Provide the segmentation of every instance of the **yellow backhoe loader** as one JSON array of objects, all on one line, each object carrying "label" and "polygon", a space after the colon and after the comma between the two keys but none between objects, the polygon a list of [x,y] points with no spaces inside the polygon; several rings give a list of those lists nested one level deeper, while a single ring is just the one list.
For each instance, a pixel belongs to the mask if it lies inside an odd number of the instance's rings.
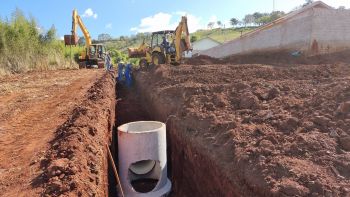
[{"label": "yellow backhoe loader", "polygon": [[72,26],[71,35],[65,35],[64,38],[66,47],[68,45],[78,45],[77,26],[78,24],[80,28],[84,35],[86,47],[79,57],[79,67],[82,68],[102,68],[104,67],[105,55],[105,48],[103,45],[99,44],[92,44],[92,40],[90,35],[81,18],[78,14],[76,9],[73,10],[72,19]]},{"label": "yellow backhoe loader", "polygon": [[183,16],[180,22],[175,31],[173,30],[167,30],[154,32],[153,31],[150,46],[144,42],[137,48],[128,48],[129,58],[141,58],[139,63],[140,67],[145,67],[151,64],[155,65],[164,64],[168,64],[177,65],[182,63],[183,57],[183,52],[192,50],[190,41],[190,37],[188,29],[187,21],[187,17]]}]

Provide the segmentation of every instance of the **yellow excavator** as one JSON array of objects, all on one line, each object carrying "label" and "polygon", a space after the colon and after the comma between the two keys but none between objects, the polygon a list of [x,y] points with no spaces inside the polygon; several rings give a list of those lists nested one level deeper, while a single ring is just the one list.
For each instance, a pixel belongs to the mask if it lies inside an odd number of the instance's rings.
[{"label": "yellow excavator", "polygon": [[150,45],[146,44],[145,41],[137,48],[128,48],[128,54],[130,58],[141,58],[139,63],[140,67],[146,67],[150,64],[156,65],[163,64],[168,64],[177,65],[182,63],[183,57],[183,52],[192,50],[186,16],[182,16],[181,20],[175,31],[173,30],[168,30],[153,32],[151,36],[151,41]]},{"label": "yellow excavator", "polygon": [[104,46],[100,44],[92,44],[92,40],[90,35],[81,18],[78,14],[76,9],[73,10],[72,19],[72,26],[71,35],[65,35],[64,37],[65,45],[74,45],[76,46],[78,44],[77,27],[78,24],[80,28],[84,35],[86,47],[79,57],[78,61],[80,69],[81,68],[103,68],[104,66],[105,58],[105,54],[106,50]]}]

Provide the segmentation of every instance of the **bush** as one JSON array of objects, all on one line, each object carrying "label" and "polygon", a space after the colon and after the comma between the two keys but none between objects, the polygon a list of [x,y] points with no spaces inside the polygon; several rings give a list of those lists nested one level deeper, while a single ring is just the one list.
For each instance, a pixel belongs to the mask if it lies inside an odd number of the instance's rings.
[{"label": "bush", "polygon": [[37,23],[34,18],[26,18],[21,10],[17,9],[13,13],[10,20],[0,20],[0,74],[7,73],[18,73],[33,70],[42,70],[62,68],[66,68],[66,61],[64,57],[64,43],[56,39],[56,30],[53,25],[47,32],[41,33]]}]

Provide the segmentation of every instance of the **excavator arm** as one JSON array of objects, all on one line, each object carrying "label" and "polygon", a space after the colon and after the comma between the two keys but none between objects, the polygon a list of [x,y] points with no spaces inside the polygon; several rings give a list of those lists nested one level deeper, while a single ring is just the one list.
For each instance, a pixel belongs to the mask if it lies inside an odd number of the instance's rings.
[{"label": "excavator arm", "polygon": [[[182,54],[184,51],[188,51],[192,49],[190,40],[190,36],[187,23],[187,18],[186,16],[182,16],[182,18],[178,26],[175,31],[175,41],[176,57],[176,61],[178,62],[181,60],[182,56]],[[182,36],[184,32],[184,38],[183,40]]]},{"label": "excavator arm", "polygon": [[[77,32],[77,26],[78,24],[80,28],[84,35],[84,36],[86,43],[86,49],[89,50],[90,46],[92,43],[91,37],[81,18],[78,14],[76,9],[73,10],[72,21],[72,30],[71,32],[73,36],[76,36]],[[87,54],[89,54],[88,52]]]},{"label": "excavator arm", "polygon": [[80,28],[84,35],[86,42],[86,47],[88,48],[92,43],[91,37],[81,18],[77,13],[77,9],[73,10],[72,21],[72,35],[76,35],[77,24]]}]

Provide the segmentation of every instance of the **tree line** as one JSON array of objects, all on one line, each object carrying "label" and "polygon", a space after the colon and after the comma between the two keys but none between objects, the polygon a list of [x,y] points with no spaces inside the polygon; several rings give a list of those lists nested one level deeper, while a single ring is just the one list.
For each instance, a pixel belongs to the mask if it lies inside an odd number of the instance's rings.
[{"label": "tree line", "polygon": [[[248,14],[241,20],[236,19],[238,18],[231,18],[230,21],[230,25],[232,25],[234,27],[259,26],[267,24],[285,15],[285,12],[281,11],[274,11],[270,13],[264,13],[256,12],[252,14]],[[221,28],[223,27],[223,23],[220,21],[216,21],[218,22],[209,22],[207,26],[209,30],[210,29],[213,29],[216,23],[220,29]]]},{"label": "tree line", "polygon": [[[259,26],[267,24],[285,15],[286,13],[282,11],[273,11],[270,13],[264,13],[256,12],[251,14],[247,14],[244,18],[240,20],[236,18],[231,18],[230,20],[230,24],[234,27],[240,26],[239,27],[245,26],[243,27],[250,26]],[[216,23],[221,29],[223,27],[223,23],[221,21],[218,21],[214,22],[209,22],[207,26],[208,28],[209,29],[213,29]],[[299,9],[308,5],[314,2],[314,0],[305,0],[305,3],[301,5],[294,8],[294,10]]]}]

